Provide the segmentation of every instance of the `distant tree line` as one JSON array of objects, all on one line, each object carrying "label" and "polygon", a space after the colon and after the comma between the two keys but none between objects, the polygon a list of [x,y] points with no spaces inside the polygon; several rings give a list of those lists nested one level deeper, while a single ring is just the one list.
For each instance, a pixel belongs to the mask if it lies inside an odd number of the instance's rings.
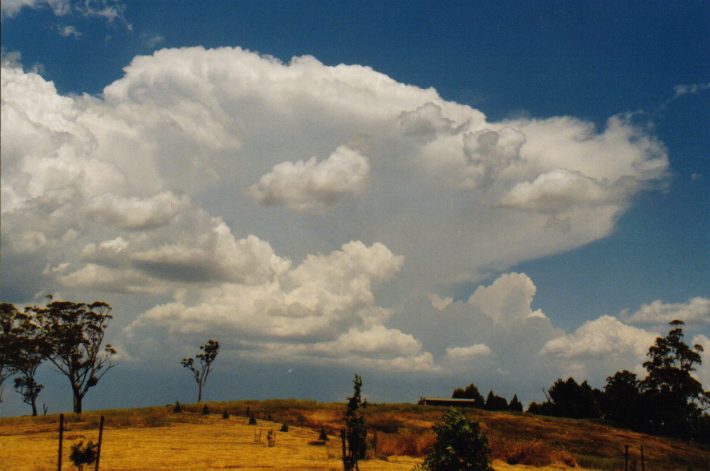
[{"label": "distant tree line", "polygon": [[646,378],[639,379],[636,374],[625,370],[617,372],[608,378],[603,390],[593,388],[585,381],[579,384],[572,378],[556,380],[547,391],[547,400],[540,404],[532,402],[527,411],[534,414],[564,417],[603,419],[616,425],[647,433],[670,436],[682,439],[710,443],[710,415],[706,412],[710,406],[710,391],[704,391],[701,384],[692,374],[701,363],[702,345],[690,347],[683,340],[683,322],[677,320],[670,323],[670,332],[664,337],[658,337],[647,353],[648,360],[642,364],[647,372]]},{"label": "distant tree line", "polygon": [[17,392],[22,395],[24,402],[31,406],[33,415],[37,415],[37,399],[44,386],[37,382],[36,373],[42,362],[48,361],[69,380],[73,397],[73,412],[82,413],[82,401],[85,396],[115,364],[111,360],[116,351],[110,344],[103,345],[105,331],[111,318],[111,308],[107,303],[99,301],[91,303],[60,301],[52,301],[52,297],[48,295],[50,302],[45,306],[29,306],[20,311],[11,303],[0,303],[0,401],[2,401],[2,389],[4,381],[14,376],[14,386]]},{"label": "distant tree line", "polygon": [[[603,390],[591,387],[585,380],[580,385],[574,378],[558,379],[545,391],[546,399],[543,403],[532,402],[526,411],[533,414],[581,419],[602,419],[612,424],[642,432],[710,443],[710,415],[706,412],[710,407],[710,391],[704,391],[701,384],[692,374],[702,362],[703,347],[699,345],[689,346],[683,341],[683,322],[676,320],[670,323],[670,332],[664,337],[658,337],[647,353],[648,360],[642,364],[647,372],[646,378],[639,379],[636,374],[625,370],[608,377]],[[523,408],[516,394],[510,402],[490,391],[485,401],[475,384],[470,384],[465,388],[456,388],[451,397],[472,399],[475,407],[488,410],[509,410],[522,412]]]},{"label": "distant tree line", "polygon": [[452,398],[463,399],[473,399],[474,407],[494,411],[506,411],[523,412],[523,407],[516,394],[513,397],[509,403],[504,397],[496,395],[492,390],[490,390],[485,401],[475,384],[471,383],[465,388],[458,388],[453,391]]}]

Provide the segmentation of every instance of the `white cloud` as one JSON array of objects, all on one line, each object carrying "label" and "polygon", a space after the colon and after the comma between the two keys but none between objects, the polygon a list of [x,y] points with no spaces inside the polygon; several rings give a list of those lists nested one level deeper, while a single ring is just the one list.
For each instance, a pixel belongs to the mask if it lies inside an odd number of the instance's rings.
[{"label": "white cloud", "polygon": [[525,322],[528,318],[547,318],[541,310],[532,310],[531,306],[533,298],[536,292],[536,287],[531,279],[525,273],[511,273],[502,275],[489,286],[479,286],[469,298],[468,303],[478,308],[486,315],[497,323],[505,324]]},{"label": "white cloud", "polygon": [[85,211],[88,217],[99,223],[111,225],[126,230],[143,230],[152,229],[169,224],[170,220],[182,211],[188,203],[186,198],[167,192],[162,192],[149,198],[130,197],[126,198],[111,194],[105,194],[97,197],[89,202]]},{"label": "white cloud", "polygon": [[444,310],[449,305],[455,301],[452,297],[447,297],[443,298],[435,294],[429,293],[428,297],[431,303],[432,307],[440,311]]},{"label": "white cloud", "polygon": [[325,160],[318,162],[315,157],[307,161],[285,162],[275,165],[271,171],[260,178],[259,182],[249,187],[249,194],[257,203],[265,205],[284,205],[295,211],[320,211],[336,203],[347,194],[358,194],[363,190],[368,180],[370,169],[369,161],[357,151],[345,146],[340,146]]},{"label": "white cloud", "polygon": [[559,212],[571,207],[584,205],[599,206],[618,204],[618,195],[629,194],[617,190],[604,183],[583,175],[578,172],[573,172],[563,169],[557,169],[550,172],[537,176],[534,181],[518,183],[501,201],[502,206],[520,209],[526,209],[544,212]]},{"label": "white cloud", "polygon": [[615,318],[607,315],[603,315],[595,320],[586,322],[573,333],[548,341],[542,349],[542,353],[567,359],[596,358],[615,356],[627,356],[638,361],[645,356],[649,348],[654,342],[658,334],[624,324]]},{"label": "white cloud", "polygon": [[69,37],[78,38],[81,36],[81,32],[78,31],[75,26],[71,25],[64,26],[57,26],[57,31],[61,37]]},{"label": "white cloud", "polygon": [[697,368],[695,373],[699,381],[702,383],[705,390],[710,390],[710,339],[705,335],[700,334],[693,337],[691,342],[691,347],[699,345],[703,348],[703,352],[701,354],[701,364]]},{"label": "white cloud", "polygon": [[487,345],[483,344],[476,344],[466,347],[450,347],[446,349],[446,354],[448,358],[455,359],[470,359],[472,358],[489,356],[493,351]]},{"label": "white cloud", "polygon": [[631,323],[660,324],[665,324],[675,320],[681,320],[688,324],[710,324],[710,299],[702,297],[695,297],[690,299],[687,303],[665,303],[661,300],[655,300],[648,304],[644,304],[627,319]]},{"label": "white cloud", "polygon": [[[536,285],[526,275],[511,273],[475,291],[468,304],[426,294],[451,291],[459,283],[477,281],[526,260],[571,249],[608,235],[633,195],[665,177],[668,163],[662,143],[621,117],[611,118],[603,130],[571,117],[491,122],[479,110],[442,99],[435,90],[404,84],[362,65],[327,66],[308,56],[294,58],[288,63],[237,48],[204,48],[167,49],[133,59],[122,78],[107,86],[100,96],[61,96],[51,82],[4,59],[2,73],[2,229],[3,271],[11,259],[22,294],[61,290],[80,299],[100,298],[107,291],[121,304],[136,339],[230,333],[236,350],[247,343],[262,358],[296,352],[309,362],[326,355],[318,349],[340,339],[353,348],[334,350],[328,361],[435,371],[447,348],[483,344],[520,361],[538,352],[558,332],[541,311],[531,308]],[[531,186],[514,211],[499,202]],[[270,211],[252,200],[282,205],[295,211]],[[418,322],[446,330],[439,340]],[[421,298],[424,304],[411,313],[404,306]],[[373,336],[368,348],[354,348],[366,336]],[[563,181],[561,190],[550,181],[552,175]]]}]

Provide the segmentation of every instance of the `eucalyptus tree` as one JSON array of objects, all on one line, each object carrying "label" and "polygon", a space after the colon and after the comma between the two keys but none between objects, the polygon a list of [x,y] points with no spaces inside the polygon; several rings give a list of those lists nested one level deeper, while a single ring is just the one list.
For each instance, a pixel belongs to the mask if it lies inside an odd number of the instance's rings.
[{"label": "eucalyptus tree", "polygon": [[181,361],[182,366],[190,370],[197,384],[198,392],[197,402],[201,402],[202,398],[202,394],[207,378],[212,370],[212,366],[219,352],[220,345],[218,341],[210,339],[206,344],[199,347],[202,353],[197,354],[195,358],[183,358]]}]

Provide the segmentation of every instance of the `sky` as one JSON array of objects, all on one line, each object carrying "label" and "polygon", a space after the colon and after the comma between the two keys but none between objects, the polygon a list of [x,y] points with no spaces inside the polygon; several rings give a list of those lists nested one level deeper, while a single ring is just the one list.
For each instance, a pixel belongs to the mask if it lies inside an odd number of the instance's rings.
[{"label": "sky", "polygon": [[[20,306],[44,303],[46,293],[60,299],[110,302],[114,316],[105,338],[118,348],[117,365],[85,398],[85,409],[195,401],[197,386],[179,362],[211,338],[223,345],[204,395],[209,400],[292,397],[341,402],[350,393],[353,374],[361,374],[369,401],[413,402],[421,396],[444,396],[469,383],[524,402],[545,399],[541,389],[568,375],[600,387],[615,372],[624,368],[643,376],[644,354],[673,318],[685,320],[686,341],[706,348],[697,376],[710,389],[710,57],[710,9],[705,1],[661,2],[420,2],[4,0],[2,4],[2,59],[0,299]],[[53,412],[71,407],[67,380],[45,365],[38,378],[46,386],[39,399]],[[26,414],[27,407],[7,384],[0,415]]]}]

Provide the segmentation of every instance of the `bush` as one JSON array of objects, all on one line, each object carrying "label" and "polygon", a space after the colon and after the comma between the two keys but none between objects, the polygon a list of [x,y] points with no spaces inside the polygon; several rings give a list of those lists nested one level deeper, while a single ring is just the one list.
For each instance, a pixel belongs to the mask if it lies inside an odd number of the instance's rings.
[{"label": "bush", "polygon": [[493,471],[490,462],[490,452],[486,435],[480,428],[478,423],[468,419],[457,409],[451,409],[432,427],[437,437],[432,450],[425,458],[423,468],[430,471]]},{"label": "bush", "polygon": [[328,441],[328,436],[325,428],[323,427],[321,427],[318,440],[325,442]]},{"label": "bush", "polygon": [[173,409],[173,413],[180,413],[183,411],[182,406],[179,401],[176,400]]},{"label": "bush", "polygon": [[209,409],[206,403],[203,407],[202,411],[202,415],[209,415],[210,413]]},{"label": "bush", "polygon": [[280,430],[280,432],[287,432],[289,431],[289,427],[288,423],[284,422],[281,427]]},{"label": "bush", "polygon": [[82,470],[84,465],[90,465],[96,461],[98,452],[98,444],[96,444],[91,441],[85,444],[82,440],[72,445],[71,449],[70,458],[78,470]]},{"label": "bush", "polygon": [[257,421],[253,414],[249,416],[248,425],[257,425]]},{"label": "bush", "polygon": [[229,419],[230,415],[228,411],[226,409],[223,411],[222,418],[225,419]]}]

